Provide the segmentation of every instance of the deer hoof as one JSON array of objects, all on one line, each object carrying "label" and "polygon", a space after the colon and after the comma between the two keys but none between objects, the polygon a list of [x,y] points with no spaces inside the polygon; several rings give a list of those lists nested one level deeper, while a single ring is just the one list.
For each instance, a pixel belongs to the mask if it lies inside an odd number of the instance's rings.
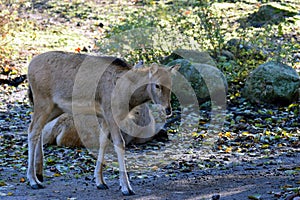
[{"label": "deer hoof", "polygon": [[130,190],[122,191],[122,193],[124,196],[128,196],[135,195],[135,193],[132,189],[128,189]]},{"label": "deer hoof", "polygon": [[108,186],[105,184],[99,184],[101,185],[97,185],[97,189],[103,190],[108,189]]},{"label": "deer hoof", "polygon": [[30,188],[35,189],[41,189],[46,188],[42,185],[40,184],[35,184],[30,186],[32,187]]},{"label": "deer hoof", "polygon": [[37,179],[41,182],[43,182],[43,175],[37,175]]}]

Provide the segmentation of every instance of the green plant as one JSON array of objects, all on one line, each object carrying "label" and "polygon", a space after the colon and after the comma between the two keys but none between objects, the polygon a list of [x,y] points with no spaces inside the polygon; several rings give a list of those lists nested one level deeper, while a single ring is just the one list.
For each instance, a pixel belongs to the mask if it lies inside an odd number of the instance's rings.
[{"label": "green plant", "polygon": [[199,42],[201,37],[200,22],[198,14],[197,16],[198,7],[189,6],[193,3],[187,4],[175,2],[174,5],[168,5],[163,3],[151,5],[152,6],[146,4],[143,9],[134,9],[130,12],[126,12],[122,21],[117,25],[111,28],[103,40],[99,40],[98,44],[100,51],[121,56],[132,62],[143,58],[145,62],[152,62],[161,60],[161,58],[180,48],[183,49],[201,49],[203,48]]},{"label": "green plant", "polygon": [[13,66],[10,62],[10,56],[13,52],[14,51],[13,46],[10,45],[10,41],[13,39],[11,37],[13,36],[14,32],[13,33],[14,23],[11,22],[14,22],[17,18],[16,6],[6,6],[4,3],[0,2],[0,35],[1,39],[0,44],[0,73],[3,74],[8,75],[14,70]]},{"label": "green plant", "polygon": [[214,58],[218,58],[220,56],[225,45],[225,35],[226,31],[222,28],[224,24],[225,17],[221,15],[220,14],[213,5],[213,1],[201,1],[200,5],[200,9],[198,13],[201,23],[201,28],[205,31],[204,38],[205,36],[209,46]]}]

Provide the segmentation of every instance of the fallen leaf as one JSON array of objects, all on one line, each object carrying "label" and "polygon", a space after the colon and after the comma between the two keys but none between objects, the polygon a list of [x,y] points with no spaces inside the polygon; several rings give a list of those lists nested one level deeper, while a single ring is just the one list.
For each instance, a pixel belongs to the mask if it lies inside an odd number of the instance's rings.
[{"label": "fallen leaf", "polygon": [[227,147],[225,150],[226,153],[228,153],[232,152],[232,147]]},{"label": "fallen leaf", "polygon": [[256,200],[260,200],[261,199],[261,195],[259,194],[256,194],[248,196],[248,199]]},{"label": "fallen leaf", "polygon": [[264,144],[260,147],[263,149],[265,149],[269,148],[270,145],[268,144]]},{"label": "fallen leaf", "polygon": [[231,137],[231,133],[230,132],[226,132],[225,135],[225,137],[230,138]]},{"label": "fallen leaf", "polygon": [[55,172],[54,177],[60,177],[62,175],[58,173],[56,173]]},{"label": "fallen leaf", "polygon": [[0,181],[0,188],[2,186],[6,186],[7,185],[4,181]]}]

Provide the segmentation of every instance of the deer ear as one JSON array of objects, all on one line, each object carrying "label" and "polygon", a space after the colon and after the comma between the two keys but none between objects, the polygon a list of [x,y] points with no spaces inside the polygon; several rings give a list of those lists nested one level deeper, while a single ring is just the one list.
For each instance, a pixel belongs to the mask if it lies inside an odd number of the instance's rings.
[{"label": "deer ear", "polygon": [[153,74],[155,74],[158,70],[159,67],[158,64],[154,63],[150,66],[149,73],[149,78],[153,76]]},{"label": "deer ear", "polygon": [[172,72],[178,71],[181,66],[180,64],[175,64],[177,65],[174,65],[169,68],[171,71]]},{"label": "deer ear", "polygon": [[136,65],[135,64],[133,68],[138,69],[136,68],[141,68],[145,65],[144,64],[143,60],[140,60]]}]

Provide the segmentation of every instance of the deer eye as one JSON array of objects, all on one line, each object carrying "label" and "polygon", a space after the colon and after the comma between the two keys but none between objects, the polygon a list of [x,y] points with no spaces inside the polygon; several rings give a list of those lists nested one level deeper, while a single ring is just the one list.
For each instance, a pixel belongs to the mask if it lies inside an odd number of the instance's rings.
[{"label": "deer eye", "polygon": [[155,84],[155,88],[158,89],[162,88],[161,87],[159,84]]}]

